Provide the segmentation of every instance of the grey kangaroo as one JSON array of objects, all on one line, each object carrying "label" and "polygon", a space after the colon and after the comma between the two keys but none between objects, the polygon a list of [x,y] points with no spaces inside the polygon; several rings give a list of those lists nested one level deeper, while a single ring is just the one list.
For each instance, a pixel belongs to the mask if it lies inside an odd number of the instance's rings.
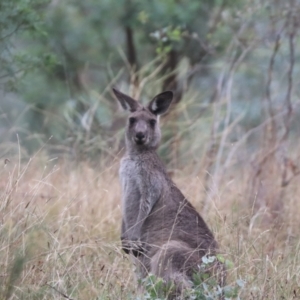
[{"label": "grey kangaroo", "polygon": [[[173,95],[171,91],[164,92],[154,97],[147,106],[143,106],[139,102],[115,89],[112,90],[124,110],[129,111],[129,115],[126,127],[126,155],[122,158],[119,172],[122,188],[122,230],[121,234],[122,248],[125,252],[134,255],[138,263],[138,272],[140,277],[144,278],[150,273],[162,278],[165,282],[172,283],[176,286],[175,298],[185,289],[191,287],[194,273],[198,272],[204,255],[214,255],[218,247],[213,235],[202,218],[169,177],[163,164],[156,152],[161,138],[161,133],[158,121],[158,116],[166,113],[172,101]],[[217,261],[215,269],[222,269]]]}]

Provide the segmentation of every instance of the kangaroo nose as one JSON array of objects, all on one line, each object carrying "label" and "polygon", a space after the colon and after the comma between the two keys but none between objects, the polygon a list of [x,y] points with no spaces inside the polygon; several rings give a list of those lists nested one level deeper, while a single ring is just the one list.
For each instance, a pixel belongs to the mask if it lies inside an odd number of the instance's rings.
[{"label": "kangaroo nose", "polygon": [[140,132],[136,133],[136,138],[139,140],[143,140],[145,138],[145,134],[143,132]]},{"label": "kangaroo nose", "polygon": [[144,133],[142,132],[137,132],[135,136],[135,140],[136,144],[141,145],[143,145],[145,143],[146,139],[146,137]]}]

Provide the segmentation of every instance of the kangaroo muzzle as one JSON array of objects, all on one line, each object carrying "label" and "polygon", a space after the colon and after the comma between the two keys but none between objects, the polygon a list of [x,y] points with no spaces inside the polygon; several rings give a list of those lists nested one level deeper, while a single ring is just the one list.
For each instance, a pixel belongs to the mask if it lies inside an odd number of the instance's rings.
[{"label": "kangaroo muzzle", "polygon": [[142,132],[137,132],[134,138],[134,142],[135,140],[136,144],[141,145],[145,143],[146,141],[146,135]]}]

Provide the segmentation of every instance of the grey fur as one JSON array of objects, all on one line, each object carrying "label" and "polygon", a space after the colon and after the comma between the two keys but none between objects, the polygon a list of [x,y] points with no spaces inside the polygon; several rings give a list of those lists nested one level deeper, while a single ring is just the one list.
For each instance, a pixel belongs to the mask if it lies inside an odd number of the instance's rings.
[{"label": "grey fur", "polygon": [[174,281],[179,291],[190,286],[192,274],[196,272],[203,256],[209,254],[214,255],[218,247],[213,235],[202,218],[184,196],[167,174],[165,167],[156,152],[161,138],[161,133],[157,121],[158,115],[165,113],[169,108],[173,96],[172,92],[165,92],[156,96],[146,108],[135,100],[114,89],[114,93],[124,109],[130,111],[126,129],[126,146],[127,152],[121,161],[119,173],[122,186],[122,209],[123,216],[121,237],[123,250],[127,253],[131,253],[137,258],[139,273],[142,278],[151,273],[161,277],[166,281]]}]

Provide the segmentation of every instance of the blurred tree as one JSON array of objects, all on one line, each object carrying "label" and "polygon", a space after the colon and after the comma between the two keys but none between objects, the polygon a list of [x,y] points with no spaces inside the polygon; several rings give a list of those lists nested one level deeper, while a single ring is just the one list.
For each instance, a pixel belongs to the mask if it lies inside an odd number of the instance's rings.
[{"label": "blurred tree", "polygon": [[[228,78],[235,72],[235,79],[242,88],[233,90],[234,99],[238,99],[232,107],[232,114],[240,114],[250,102],[260,103],[261,91],[264,87],[264,73],[255,68],[255,64],[264,65],[270,54],[270,49],[261,46],[256,52],[249,52],[254,43],[266,44],[275,35],[267,31],[268,17],[274,10],[281,11],[279,7],[284,7],[284,1],[268,2],[248,0],[157,0],[150,1],[132,0],[66,0],[62,1],[56,0],[3,0],[0,5],[1,35],[1,77],[7,87],[22,76],[22,80],[17,80],[18,98],[30,105],[30,110],[23,117],[27,120],[22,124],[28,131],[42,133],[48,138],[52,135],[54,141],[63,142],[73,146],[87,143],[92,136],[100,136],[111,135],[113,106],[104,100],[109,86],[119,81],[124,86],[135,86],[141,90],[145,87],[143,79],[158,69],[152,86],[145,88],[144,93],[153,92],[153,85],[156,90],[171,89],[175,91],[177,103],[190,86],[197,90],[201,87],[201,101],[212,102],[223,99],[224,95],[220,94]],[[252,112],[243,122],[254,126],[261,118],[260,107],[251,105]],[[195,103],[191,106],[191,115],[198,115],[203,109],[199,103]],[[237,66],[245,62],[242,71],[237,74]],[[283,19],[277,14],[274,23]],[[222,117],[218,124],[214,128],[221,128]],[[93,90],[103,91],[103,94],[92,93]],[[224,66],[223,74],[218,74]]]},{"label": "blurred tree", "polygon": [[41,63],[43,59],[48,59],[48,57],[36,57],[27,52],[19,51],[23,44],[16,37],[21,33],[30,32],[33,37],[35,34],[42,35],[46,35],[43,26],[43,14],[41,13],[49,1],[47,0],[2,0],[0,3],[0,77],[0,83],[4,84],[8,87],[13,87],[14,80],[24,74],[33,67]]},{"label": "blurred tree", "polygon": [[[177,70],[179,62],[185,56],[193,67],[215,51],[209,41],[210,36],[217,29],[222,11],[236,1],[222,1],[196,0],[188,1],[184,0],[144,1],[138,0],[82,1],[78,0],[52,1],[46,6],[41,6],[42,0],[32,0],[27,2],[28,10],[33,16],[34,26],[40,34],[33,32],[27,32],[17,39],[19,45],[18,50],[22,49],[22,57],[29,57],[39,68],[34,69],[17,86],[22,93],[22,98],[33,107],[28,115],[29,123],[29,130],[43,132],[46,136],[53,135],[55,139],[64,140],[68,136],[86,130],[85,122],[90,109],[98,100],[90,96],[90,89],[103,90],[124,66],[124,58],[128,72],[123,76],[130,76],[134,71],[138,75],[134,77],[134,84],[138,85],[140,80],[139,75],[140,67],[159,57],[158,63],[165,62],[160,74],[164,79],[161,83],[161,89],[172,89],[176,91],[177,101],[181,99],[182,87],[178,82]],[[103,114],[97,109],[93,116],[93,128],[99,134],[103,125]],[[43,14],[38,13],[43,7]],[[11,66],[16,69],[16,62]],[[192,71],[191,76],[196,73]]]},{"label": "blurred tree", "polygon": [[[166,78],[161,89],[169,89],[178,90],[176,94],[181,94],[176,81],[176,68],[181,57],[187,57],[192,65],[199,63],[216,49],[209,42],[210,37],[220,26],[221,14],[225,8],[230,8],[233,3],[236,9],[239,1],[217,1],[199,0],[188,1],[184,0],[144,1],[137,0],[105,1],[97,1],[81,2],[83,1],[72,1],[56,2],[48,13],[48,23],[52,39],[50,47],[59,55],[63,63],[56,74],[63,80],[68,80],[71,90],[80,90],[84,87],[82,72],[87,63],[90,70],[95,69],[105,68],[108,60],[113,70],[119,70],[124,64],[118,52],[118,48],[124,49],[129,66],[136,71],[143,65],[160,55],[165,61],[162,73]],[[226,39],[224,35],[221,46],[219,42],[219,49],[225,48]]]}]

